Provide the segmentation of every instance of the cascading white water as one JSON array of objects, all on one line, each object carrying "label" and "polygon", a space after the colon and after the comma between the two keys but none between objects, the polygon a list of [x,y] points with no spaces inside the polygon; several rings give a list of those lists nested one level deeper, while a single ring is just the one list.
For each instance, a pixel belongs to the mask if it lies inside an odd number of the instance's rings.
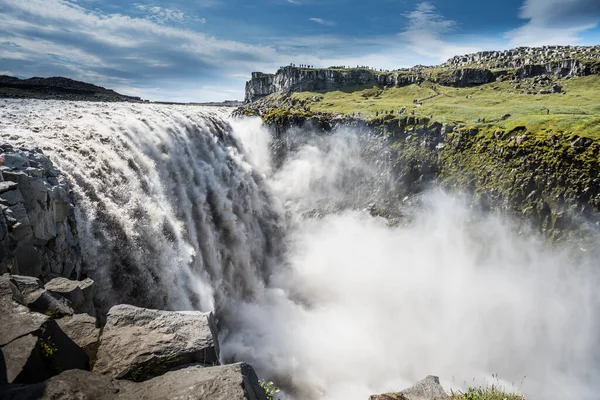
[{"label": "cascading white water", "polygon": [[123,301],[158,307],[216,309],[221,318],[222,359],[250,361],[264,377],[274,378],[295,399],[367,399],[370,394],[401,389],[430,374],[439,375],[446,387],[460,387],[497,373],[509,388],[512,382],[530,398],[596,399],[600,386],[598,311],[600,307],[599,274],[587,249],[549,248],[501,215],[479,215],[457,198],[433,190],[414,213],[410,222],[396,228],[365,210],[370,203],[388,200],[392,179],[384,156],[372,157],[383,149],[377,139],[346,130],[324,137],[301,131],[292,132],[293,152],[275,166],[269,152],[271,138],[258,119],[224,121],[225,111],[198,107],[0,100],[0,134],[5,141],[40,146],[69,179],[78,200],[78,226],[87,268],[103,290],[106,304]]},{"label": "cascading white water", "polygon": [[41,147],[70,181],[78,203],[77,210],[78,231],[85,263],[85,271],[98,281],[104,306],[124,302],[158,308],[217,310],[222,302],[251,297],[260,286],[244,284],[265,275],[280,252],[278,219],[265,192],[259,186],[260,178],[250,173],[250,168],[239,153],[223,119],[224,111],[197,107],[47,101],[3,101],[0,105],[2,138],[14,144],[26,144]]}]

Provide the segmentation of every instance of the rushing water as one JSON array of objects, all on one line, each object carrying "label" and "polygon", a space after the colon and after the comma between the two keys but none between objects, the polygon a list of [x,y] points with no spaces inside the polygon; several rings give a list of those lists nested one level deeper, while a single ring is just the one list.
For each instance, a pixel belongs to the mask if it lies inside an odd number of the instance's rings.
[{"label": "rushing water", "polygon": [[[124,302],[159,308],[216,310],[220,323],[223,361],[242,360],[252,363],[263,377],[275,379],[293,399],[366,399],[370,394],[401,389],[430,374],[439,375],[446,388],[461,388],[497,374],[506,387],[522,391],[532,399],[561,398],[595,399],[600,389],[598,268],[588,249],[550,248],[502,215],[479,215],[459,199],[434,190],[416,207],[395,199],[386,151],[378,138],[344,129],[326,137],[299,130],[284,139],[292,150],[284,159],[273,162],[270,149],[273,139],[257,119],[228,120],[226,110],[200,107],[0,100],[0,134],[5,141],[41,147],[70,181],[78,201],[76,218],[87,271],[99,284],[103,306]],[[410,222],[394,227],[368,210],[375,202],[411,214]]]}]

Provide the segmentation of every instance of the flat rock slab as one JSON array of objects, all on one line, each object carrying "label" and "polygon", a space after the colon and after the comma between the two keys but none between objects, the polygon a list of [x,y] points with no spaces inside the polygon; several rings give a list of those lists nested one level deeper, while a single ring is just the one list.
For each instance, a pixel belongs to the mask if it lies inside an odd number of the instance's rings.
[{"label": "flat rock slab", "polygon": [[441,385],[438,377],[430,375],[409,388],[397,393],[392,393],[370,396],[370,400],[444,400],[449,397]]},{"label": "flat rock slab", "polygon": [[253,368],[249,364],[240,363],[214,367],[191,366],[139,383],[115,380],[108,376],[90,372],[78,370],[67,371],[42,383],[34,385],[8,385],[0,386],[0,398],[7,400],[53,400],[57,399],[70,400],[92,399],[97,400],[155,400],[174,399],[197,400],[267,400],[264,390],[260,386]]},{"label": "flat rock slab", "polygon": [[219,352],[216,329],[212,313],[192,312],[176,312],[145,309],[127,305],[118,305],[109,310],[106,324],[102,332],[94,372],[106,374],[118,379],[126,379],[134,381],[143,381],[162,374],[174,367],[192,363],[199,363],[207,365],[217,365]]}]

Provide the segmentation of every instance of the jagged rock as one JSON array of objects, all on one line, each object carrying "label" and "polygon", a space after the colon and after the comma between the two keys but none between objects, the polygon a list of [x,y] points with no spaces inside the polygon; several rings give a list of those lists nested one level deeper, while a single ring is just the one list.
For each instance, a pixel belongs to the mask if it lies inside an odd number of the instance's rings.
[{"label": "jagged rock", "polygon": [[449,397],[441,385],[437,376],[427,376],[426,378],[407,389],[403,390],[398,393],[391,393],[379,395],[374,395],[370,396],[370,400],[443,400]]},{"label": "jagged rock", "polygon": [[218,342],[212,313],[190,312],[174,312],[145,309],[127,305],[118,305],[109,310],[106,324],[102,332],[94,371],[110,375],[116,378],[142,381],[159,375],[176,366],[191,363],[200,363],[208,365],[218,364]]},{"label": "jagged rock", "polygon": [[70,400],[92,399],[97,400],[152,400],[175,399],[198,400],[267,400],[264,390],[260,386],[253,368],[249,364],[240,363],[208,368],[193,365],[141,383],[115,380],[107,376],[80,370],[66,371],[42,383],[31,385],[8,385],[0,386],[0,398],[7,400],[53,400],[57,399]]},{"label": "jagged rock", "polygon": [[13,275],[6,278],[10,281],[13,292],[13,299],[19,303],[27,307],[31,310],[51,317],[59,318],[63,316],[72,315],[73,311],[68,300],[58,295],[48,292],[43,286],[39,279],[33,277],[19,276]]},{"label": "jagged rock", "polygon": [[0,280],[0,361],[4,360],[4,369],[0,371],[0,382],[29,383],[40,382],[63,371],[71,369],[88,369],[88,357],[59,327],[54,320],[42,314],[30,311],[25,307],[13,300],[14,285],[8,275],[3,275]]},{"label": "jagged rock", "polygon": [[[8,247],[0,241],[0,272],[9,271],[14,274],[39,277],[56,276],[70,277],[73,272],[80,272],[81,258],[76,233],[72,201],[67,183],[39,148],[23,148],[17,149],[9,145],[0,145],[5,160],[0,169],[2,176],[0,180],[0,205],[2,205],[2,216],[7,226],[11,242]],[[0,236],[4,229],[0,225]]]},{"label": "jagged rock", "polygon": [[503,121],[509,118],[510,118],[511,114],[505,113],[507,114],[503,114],[500,118],[500,121]]},{"label": "jagged rock", "polygon": [[64,333],[81,348],[85,351],[89,359],[90,366],[94,365],[96,358],[99,342],[100,330],[97,326],[97,319],[87,314],[76,314],[76,315],[64,317],[56,320],[57,323]]},{"label": "jagged rock", "polygon": [[77,314],[86,313],[95,318],[95,310],[93,301],[94,293],[94,281],[88,278],[82,281],[71,280],[64,278],[56,278],[45,284],[45,288],[50,292],[62,296],[70,301],[73,311]]}]

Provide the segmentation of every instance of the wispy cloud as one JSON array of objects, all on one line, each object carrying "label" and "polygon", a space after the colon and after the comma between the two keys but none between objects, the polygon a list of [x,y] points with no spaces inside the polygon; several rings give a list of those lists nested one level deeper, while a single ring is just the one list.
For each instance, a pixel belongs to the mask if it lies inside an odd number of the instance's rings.
[{"label": "wispy cloud", "polygon": [[[230,40],[221,40],[193,30],[186,25],[164,25],[160,21],[184,21],[187,17],[171,9],[138,6],[138,11],[144,10],[157,18],[136,17],[120,14],[108,14],[82,7],[84,3],[64,0],[2,0],[2,12],[0,16],[0,61],[4,69],[20,76],[45,75],[63,75],[107,86],[122,87],[130,86],[132,90],[144,90],[138,87],[149,83],[175,89],[180,82],[188,82],[185,86],[189,90],[189,82],[195,82],[198,87],[214,82],[224,82],[224,90],[228,89],[227,75],[237,73],[249,74],[251,70],[273,69],[277,66],[286,64],[287,60],[274,47],[247,44]],[[237,87],[238,97],[242,97],[243,87]],[[153,99],[162,99],[151,92]],[[214,98],[226,95],[217,93]]]},{"label": "wispy cloud", "polygon": [[146,18],[160,24],[175,23],[181,24],[194,22],[204,24],[207,20],[194,15],[187,15],[183,12],[177,9],[161,7],[159,6],[135,3],[134,5],[136,10],[146,14]]},{"label": "wispy cloud", "polygon": [[320,18],[313,17],[308,19],[311,21],[321,25],[328,26],[334,26],[336,25],[334,21],[327,20]]},{"label": "wispy cloud", "polygon": [[581,42],[580,34],[599,25],[600,21],[600,0],[525,0],[521,8],[518,16],[528,22],[522,26],[505,34],[510,41],[511,45],[527,45],[531,46],[547,44],[572,44]]},{"label": "wispy cloud", "polygon": [[299,1],[295,0],[286,0],[288,3],[296,5],[301,5],[303,4]]},{"label": "wispy cloud", "polygon": [[444,36],[458,29],[458,24],[452,20],[445,19],[443,15],[439,14],[435,6],[428,2],[421,2],[416,5],[415,9],[404,14],[408,21],[406,29],[398,35],[406,42],[410,50],[416,53],[442,60],[448,59],[454,55],[467,53],[477,51],[477,47],[466,45],[453,43],[443,40]]}]

